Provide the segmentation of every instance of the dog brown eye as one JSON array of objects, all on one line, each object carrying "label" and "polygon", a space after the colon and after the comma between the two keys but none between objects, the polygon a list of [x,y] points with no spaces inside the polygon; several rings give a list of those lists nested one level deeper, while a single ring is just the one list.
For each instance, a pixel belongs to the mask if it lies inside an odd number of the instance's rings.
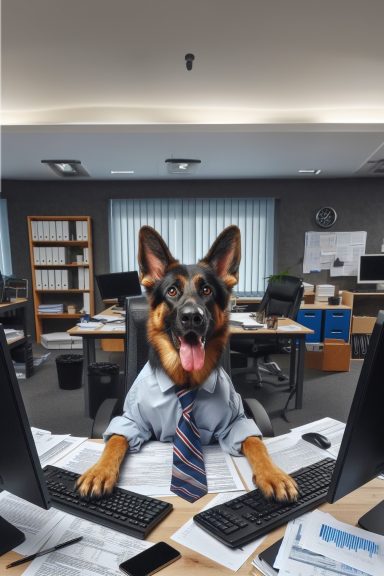
[{"label": "dog brown eye", "polygon": [[171,286],[167,291],[167,293],[170,297],[174,297],[176,296],[178,292],[176,287],[175,286]]},{"label": "dog brown eye", "polygon": [[212,288],[211,290],[210,286],[206,285],[202,288],[202,292],[204,296],[208,296],[212,294]]}]

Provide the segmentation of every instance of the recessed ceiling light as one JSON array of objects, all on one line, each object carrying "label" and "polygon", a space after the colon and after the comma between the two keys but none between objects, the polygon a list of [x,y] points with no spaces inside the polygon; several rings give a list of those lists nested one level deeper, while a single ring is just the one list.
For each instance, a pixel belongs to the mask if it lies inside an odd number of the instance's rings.
[{"label": "recessed ceiling light", "polygon": [[133,174],[135,173],[134,170],[111,170],[110,173],[113,174]]},{"label": "recessed ceiling light", "polygon": [[169,158],[165,160],[166,165],[167,163],[168,172],[173,174],[177,173],[182,174],[188,174],[196,172],[197,168],[201,162],[201,160],[197,159],[172,158]]},{"label": "recessed ceiling light", "polygon": [[321,173],[321,169],[300,169],[297,171],[301,174],[306,174],[317,175]]},{"label": "recessed ceiling light", "polygon": [[64,177],[82,177],[89,176],[89,174],[81,164],[81,161],[77,160],[42,160],[41,163],[46,164],[50,167],[55,174]]}]

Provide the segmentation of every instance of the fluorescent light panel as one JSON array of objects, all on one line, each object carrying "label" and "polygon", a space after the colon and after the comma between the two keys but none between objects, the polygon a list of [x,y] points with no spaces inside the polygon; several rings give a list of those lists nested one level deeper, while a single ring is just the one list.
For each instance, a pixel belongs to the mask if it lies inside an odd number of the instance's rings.
[{"label": "fluorescent light panel", "polygon": [[41,163],[48,165],[55,174],[64,177],[87,177],[90,175],[81,164],[81,161],[77,160],[42,160]]}]

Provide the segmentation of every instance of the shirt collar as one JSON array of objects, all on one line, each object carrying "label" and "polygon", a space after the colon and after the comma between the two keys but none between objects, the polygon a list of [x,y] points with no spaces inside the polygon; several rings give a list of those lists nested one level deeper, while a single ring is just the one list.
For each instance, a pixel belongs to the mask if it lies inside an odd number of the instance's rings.
[{"label": "shirt collar", "polygon": [[[175,386],[174,382],[170,379],[168,375],[161,369],[156,369],[156,376],[161,392],[164,393]],[[213,393],[215,389],[218,375],[218,369],[214,369],[209,376],[199,388],[204,390],[210,393]]]}]

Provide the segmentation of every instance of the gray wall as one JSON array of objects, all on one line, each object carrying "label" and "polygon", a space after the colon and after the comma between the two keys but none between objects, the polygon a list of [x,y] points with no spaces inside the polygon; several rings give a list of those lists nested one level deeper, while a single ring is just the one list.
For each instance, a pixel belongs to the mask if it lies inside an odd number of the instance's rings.
[{"label": "gray wall", "polygon": [[[96,274],[109,272],[108,241],[108,199],[115,198],[175,197],[230,197],[235,195],[241,197],[273,197],[277,198],[276,255],[276,271],[288,268],[291,274],[302,275],[302,260],[304,248],[304,235],[306,231],[319,230],[314,221],[314,215],[321,206],[332,205],[338,213],[338,219],[331,231],[367,230],[367,253],[379,253],[384,235],[384,179],[363,178],[359,179],[309,180],[262,180],[218,181],[134,181],[127,182],[91,181],[3,181],[2,197],[7,199],[14,275],[31,278],[26,217],[30,215],[88,215],[92,217],[93,226],[94,266]],[[305,282],[324,283],[330,281],[327,271],[303,276]],[[342,288],[354,288],[355,278],[331,279]]]}]

